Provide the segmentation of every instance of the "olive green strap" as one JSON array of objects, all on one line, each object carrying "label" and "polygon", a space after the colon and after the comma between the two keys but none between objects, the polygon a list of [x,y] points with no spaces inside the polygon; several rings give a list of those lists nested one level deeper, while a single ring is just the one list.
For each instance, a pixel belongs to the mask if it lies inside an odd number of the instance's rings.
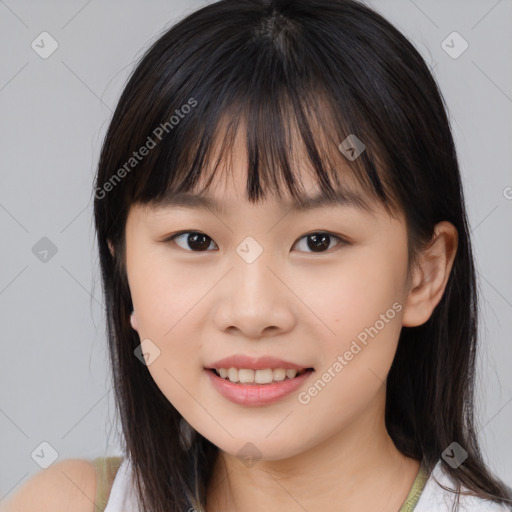
[{"label": "olive green strap", "polygon": [[398,512],[412,512],[415,508],[419,500],[421,494],[429,477],[429,473],[422,461],[419,470],[412,487],[410,490],[406,499],[401,507]]},{"label": "olive green strap", "polygon": [[111,456],[113,457],[97,457],[92,461],[96,471],[97,477],[96,481],[95,512],[103,512],[106,507],[115,476],[122,462],[123,457]]}]

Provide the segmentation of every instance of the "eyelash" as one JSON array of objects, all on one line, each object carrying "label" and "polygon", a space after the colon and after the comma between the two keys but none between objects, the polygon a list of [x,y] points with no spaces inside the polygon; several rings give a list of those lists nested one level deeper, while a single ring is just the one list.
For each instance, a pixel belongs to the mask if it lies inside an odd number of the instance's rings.
[{"label": "eyelash", "polygon": [[[349,242],[342,238],[329,232],[325,231],[314,231],[304,235],[297,240],[294,245],[302,239],[312,235],[328,235],[329,237],[337,239],[340,243],[334,248],[349,244]],[[204,235],[208,238],[213,242],[213,239],[204,233],[197,231],[181,231],[167,238],[162,241],[164,243],[171,242],[176,243],[174,240],[178,237],[183,235],[190,234]],[[302,251],[312,254],[320,254],[325,253],[332,252],[332,248],[325,251],[321,251],[317,253],[313,251]],[[205,252],[212,252],[208,250],[202,251],[197,251],[185,249],[179,246],[179,247],[187,252],[194,252],[198,253]]]}]

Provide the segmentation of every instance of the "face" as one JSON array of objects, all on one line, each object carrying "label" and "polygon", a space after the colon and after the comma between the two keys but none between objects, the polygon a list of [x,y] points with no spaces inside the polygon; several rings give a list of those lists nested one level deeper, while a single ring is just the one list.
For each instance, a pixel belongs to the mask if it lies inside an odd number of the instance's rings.
[{"label": "face", "polygon": [[[287,202],[271,196],[256,206],[244,200],[246,153],[241,145],[236,145],[228,179],[214,183],[205,194],[222,204],[223,212],[185,206],[131,207],[126,226],[126,270],[137,322],[136,329],[149,357],[148,370],[159,388],[192,427],[224,451],[237,456],[251,444],[260,458],[274,460],[290,457],[321,443],[354,424],[364,411],[377,406],[376,397],[382,396],[385,379],[393,360],[402,324],[403,305],[406,298],[407,238],[404,218],[391,219],[381,207],[374,213],[343,204],[293,212]],[[230,383],[210,371],[217,361],[232,356],[245,356],[255,360],[226,362],[219,367],[249,369],[312,368],[301,375],[280,381],[284,373],[279,370],[270,374],[277,381],[267,384]],[[241,380],[268,379],[269,372],[230,371]],[[301,177],[310,197],[320,190],[305,174]],[[263,361],[264,357],[280,359]]]}]

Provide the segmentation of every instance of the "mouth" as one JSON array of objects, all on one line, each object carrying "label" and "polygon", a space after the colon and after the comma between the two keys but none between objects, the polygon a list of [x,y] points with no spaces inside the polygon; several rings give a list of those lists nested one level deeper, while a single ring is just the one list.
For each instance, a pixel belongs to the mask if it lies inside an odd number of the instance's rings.
[{"label": "mouth", "polygon": [[250,407],[263,406],[268,406],[288,397],[305,385],[314,372],[314,368],[266,368],[254,369],[230,367],[226,368],[203,368],[214,389],[225,398],[238,405]]},{"label": "mouth", "polygon": [[288,380],[292,380],[301,376],[305,373],[314,371],[314,368],[303,368],[299,369],[293,368],[274,368],[258,369],[236,368],[232,367],[230,368],[205,368],[209,371],[221,378],[234,384],[245,385],[269,385]]}]

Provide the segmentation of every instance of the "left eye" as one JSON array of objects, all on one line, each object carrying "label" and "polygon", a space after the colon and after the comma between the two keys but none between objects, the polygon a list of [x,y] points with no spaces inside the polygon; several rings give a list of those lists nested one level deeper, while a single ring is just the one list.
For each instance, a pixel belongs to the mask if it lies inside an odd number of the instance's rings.
[{"label": "left eye", "polygon": [[194,248],[199,248],[199,251],[192,251],[195,252],[202,252],[201,249],[208,248],[210,244],[209,241],[213,241],[209,236],[203,233],[199,232],[195,232],[191,231],[192,232],[185,232],[179,233],[173,236],[166,240],[167,241],[175,240],[183,236],[188,235],[186,239],[190,246]]},{"label": "left eye", "polygon": [[339,241],[338,245],[342,245],[345,241],[339,237],[327,232],[315,232],[303,236],[299,241],[303,239],[307,240],[306,244],[308,248],[312,249],[311,253],[312,252],[327,252],[322,250],[322,249],[330,247],[330,242],[333,238]]},{"label": "left eye", "polygon": [[[192,252],[205,252],[213,241],[209,236],[203,233],[194,231],[178,233],[164,240],[164,242],[175,241],[181,237],[185,236],[186,243],[192,250]],[[308,248],[312,250],[308,252],[327,252],[323,249],[329,248],[331,239],[336,239],[340,242],[338,245],[346,243],[344,240],[337,236],[327,232],[314,232],[303,236],[295,244],[299,243],[303,239],[307,239],[306,243]],[[188,250],[187,248],[182,246],[176,242],[181,247]]]}]

